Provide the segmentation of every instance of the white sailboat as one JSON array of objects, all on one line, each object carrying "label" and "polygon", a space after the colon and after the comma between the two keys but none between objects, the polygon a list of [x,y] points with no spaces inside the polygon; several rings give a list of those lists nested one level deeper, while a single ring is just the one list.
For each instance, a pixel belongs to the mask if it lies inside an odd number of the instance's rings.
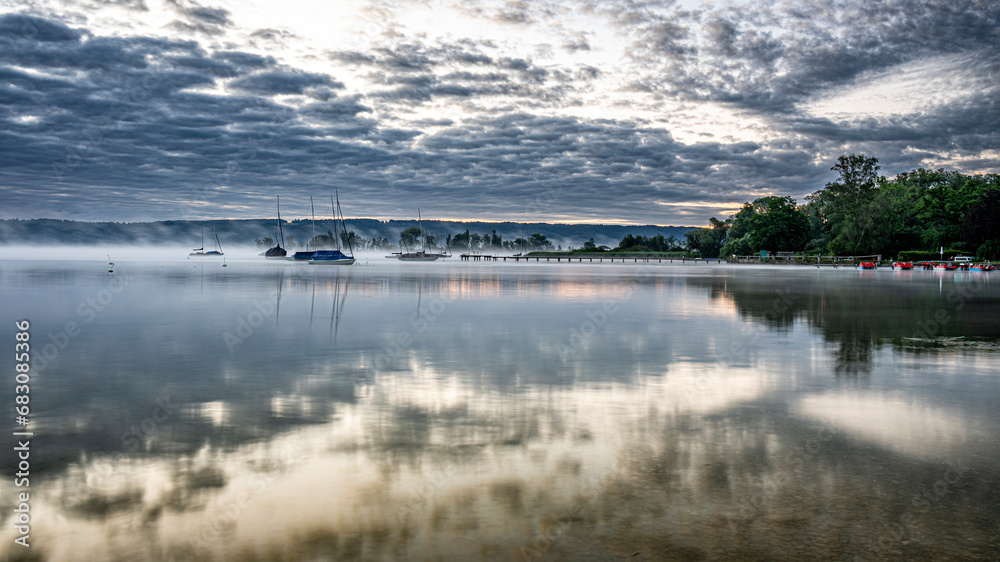
[{"label": "white sailboat", "polygon": [[213,230],[216,241],[216,250],[208,251],[204,251],[204,228],[202,228],[202,247],[195,249],[193,249],[189,256],[202,257],[216,257],[223,256],[224,254],[221,249],[221,244],[218,237],[216,229],[213,226]]},{"label": "white sailboat", "polygon": [[440,254],[427,253],[424,244],[426,237],[422,227],[422,220],[418,207],[418,224],[420,225],[421,239],[421,250],[416,252],[409,252],[401,253],[397,256],[400,261],[434,261],[440,258]]}]

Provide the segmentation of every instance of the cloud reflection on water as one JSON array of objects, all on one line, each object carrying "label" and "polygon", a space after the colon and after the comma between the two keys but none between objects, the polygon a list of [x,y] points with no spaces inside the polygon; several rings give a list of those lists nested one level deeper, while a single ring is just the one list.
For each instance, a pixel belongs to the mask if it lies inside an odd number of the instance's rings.
[{"label": "cloud reflection on water", "polygon": [[[922,538],[906,551],[915,558],[969,554],[941,521],[975,521],[994,513],[985,491],[996,476],[997,440],[988,421],[997,415],[997,383],[982,374],[997,366],[996,356],[956,354],[934,362],[903,348],[881,346],[941,304],[928,285],[902,295],[909,307],[886,306],[908,316],[851,322],[852,303],[887,299],[881,288],[856,284],[852,278],[784,273],[769,283],[752,269],[664,267],[638,278],[630,268],[480,268],[449,264],[436,269],[362,268],[335,274],[303,270],[172,271],[164,280],[154,269],[135,267],[130,289],[65,349],[39,379],[38,394],[47,398],[39,455],[46,459],[46,480],[38,485],[34,534],[40,551],[54,559],[421,559],[510,559],[533,553],[558,558],[630,556],[634,551],[659,559],[869,557],[884,523],[909,506],[914,486],[934,483],[946,458],[961,456],[977,470],[963,481],[961,501],[943,502],[919,524]],[[79,299],[101,287],[102,279],[79,271],[27,292],[24,307],[41,333],[65,320]],[[220,337],[259,299],[274,299],[281,283],[280,311],[230,354]],[[836,376],[840,356],[830,351],[846,334],[871,344],[866,378]],[[141,448],[126,448],[119,436],[149,418],[158,398],[178,405],[176,412],[141,435]],[[605,301],[620,306],[582,345],[558,352]],[[412,339],[385,370],[373,366],[383,343],[406,330]],[[412,326],[412,315],[438,298],[446,304],[423,332]],[[769,316],[775,282],[797,296],[780,317]],[[996,310],[991,292],[952,325]],[[336,339],[326,325],[338,305],[344,307]],[[719,362],[734,341],[745,344],[736,361]],[[988,529],[963,534],[977,545],[990,545]],[[21,272],[4,269],[4,287],[23,280]],[[0,498],[13,497],[10,481],[0,481]]]}]

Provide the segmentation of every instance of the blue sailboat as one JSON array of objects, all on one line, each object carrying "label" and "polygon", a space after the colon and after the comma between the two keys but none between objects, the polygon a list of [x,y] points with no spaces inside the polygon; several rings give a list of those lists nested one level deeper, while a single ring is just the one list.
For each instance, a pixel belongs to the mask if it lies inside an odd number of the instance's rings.
[{"label": "blue sailboat", "polygon": [[[341,252],[339,232],[337,226],[339,203],[339,193],[338,191],[336,206],[334,206],[334,198],[331,196],[331,206],[333,210],[335,237],[337,246],[337,250],[317,250],[308,262],[313,265],[350,265],[355,263],[355,260],[349,237],[346,238],[346,242],[351,255],[349,256]],[[347,232],[346,226],[341,208],[339,219],[345,233]]]},{"label": "blue sailboat", "polygon": [[[308,242],[306,251],[298,251],[293,254],[292,259],[296,261],[306,261],[311,259],[316,252],[315,249],[311,250],[308,250]],[[312,240],[314,241],[316,237],[315,230],[315,214],[312,197],[310,195],[310,203],[312,215]]]}]

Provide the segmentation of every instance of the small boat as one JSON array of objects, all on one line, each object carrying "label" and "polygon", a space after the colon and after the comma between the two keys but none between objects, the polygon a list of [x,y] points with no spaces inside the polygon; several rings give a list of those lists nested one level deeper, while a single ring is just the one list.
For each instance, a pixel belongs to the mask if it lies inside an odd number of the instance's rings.
[{"label": "small boat", "polygon": [[859,269],[876,269],[876,264],[873,262],[861,262],[858,266]]},{"label": "small boat", "polygon": [[934,265],[935,264],[927,262],[923,262],[920,264],[923,270],[929,270],[933,269]]},{"label": "small boat", "polygon": [[[306,261],[311,259],[317,250],[307,250],[305,251],[298,251],[293,254],[292,260],[297,261]],[[312,197],[310,195],[310,203],[312,215],[312,240],[315,240],[316,236],[315,231],[315,214]],[[307,249],[309,244],[307,242]]]},{"label": "small boat", "polygon": [[267,250],[264,254],[265,258],[272,259],[283,259],[287,256],[287,252],[283,247],[284,242],[283,237],[283,231],[281,226],[280,211],[280,196],[277,196],[277,214],[278,212],[277,222],[279,230],[279,239],[274,247]]},{"label": "small boat", "polygon": [[968,268],[972,271],[989,272],[995,270],[994,266],[990,264],[973,264]]},{"label": "small boat", "polygon": [[911,262],[896,262],[892,264],[892,268],[894,269],[898,268],[904,270],[911,270],[915,268]]},{"label": "small boat", "polygon": [[934,269],[948,271],[957,270],[959,266],[954,264],[948,263],[937,263],[933,265]]},{"label": "small boat", "polygon": [[422,228],[422,219],[418,208],[418,221],[422,238],[421,244],[422,250],[415,252],[409,252],[401,253],[397,256],[400,261],[434,261],[443,256],[441,254],[431,253],[427,253],[424,247],[424,243],[426,236]]},{"label": "small boat", "polygon": [[401,253],[398,257],[399,260],[404,261],[434,261],[442,257],[438,254],[428,253],[422,251],[414,252]]},{"label": "small boat", "polygon": [[316,265],[350,265],[355,263],[355,258],[344,254],[339,250],[318,250],[312,254],[312,258],[309,260],[309,264]]},{"label": "small boat", "polygon": [[444,259],[445,258],[449,258],[453,257],[453,255],[449,246],[447,249],[447,253],[442,253],[432,254],[440,258]]},{"label": "small boat", "polygon": [[217,231],[213,228],[217,246],[217,250],[208,251],[204,251],[204,227],[202,230],[202,247],[195,249],[193,249],[189,256],[202,257],[214,257],[223,256],[224,254],[221,250],[221,244],[217,235]]},{"label": "small boat", "polygon": [[[356,262],[351,246],[349,237],[345,237],[346,243],[351,254],[350,256],[344,254],[340,249],[340,241],[339,232],[335,232],[335,237],[337,245],[337,250],[319,250],[314,252],[308,263],[311,265],[352,265]],[[346,225],[344,220],[342,211],[339,204],[339,193],[338,191],[336,206],[334,206],[334,198],[331,196],[331,207],[333,212],[334,224],[334,230],[337,231],[338,209],[340,209],[339,220],[346,235],[347,232]]]}]

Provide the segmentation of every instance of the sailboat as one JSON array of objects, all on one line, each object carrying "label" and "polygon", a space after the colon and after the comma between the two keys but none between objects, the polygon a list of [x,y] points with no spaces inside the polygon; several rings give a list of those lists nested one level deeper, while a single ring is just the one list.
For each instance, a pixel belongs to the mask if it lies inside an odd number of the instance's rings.
[{"label": "sailboat", "polygon": [[401,261],[435,261],[442,255],[438,254],[431,254],[427,253],[424,244],[426,237],[422,228],[422,219],[418,208],[418,224],[420,225],[421,239],[421,250],[416,252],[410,252],[400,253],[397,258]]},{"label": "sailboat", "polygon": [[335,236],[337,248],[336,250],[317,250],[308,262],[313,265],[350,265],[355,263],[355,260],[349,237],[345,237],[350,256],[343,254],[341,249],[339,233],[337,225],[338,217],[338,209],[340,210],[339,219],[345,233],[347,232],[346,225],[344,221],[342,210],[339,203],[339,192],[337,192],[337,199],[336,206],[334,206],[334,198],[331,196],[331,207],[333,212]]},{"label": "sailboat", "polygon": [[287,251],[283,247],[284,242],[280,216],[280,196],[277,196],[277,211],[278,213],[277,222],[279,230],[279,239],[274,247],[267,250],[264,254],[265,257],[269,259],[283,259],[287,255]]},{"label": "sailboat", "polygon": [[[292,257],[295,261],[303,261],[310,260],[315,253],[315,249],[309,251],[307,242],[307,250],[295,252]],[[312,197],[310,195],[310,203],[312,215],[312,240],[314,241],[316,237],[315,230],[315,214]]]},{"label": "sailboat", "polygon": [[213,226],[213,230],[216,241],[216,250],[208,251],[204,251],[204,228],[202,228],[202,247],[195,249],[193,249],[189,256],[204,257],[208,257],[223,256],[224,254],[221,250],[221,244],[218,237],[217,232]]}]

